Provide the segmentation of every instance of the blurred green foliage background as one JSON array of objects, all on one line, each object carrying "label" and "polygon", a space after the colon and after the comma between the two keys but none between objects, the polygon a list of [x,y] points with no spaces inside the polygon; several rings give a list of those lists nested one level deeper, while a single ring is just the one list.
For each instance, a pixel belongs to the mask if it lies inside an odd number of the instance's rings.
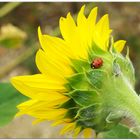
[{"label": "blurred green foliage background", "polygon": [[[130,49],[130,57],[134,65],[136,73],[136,89],[137,93],[140,93],[140,13],[140,3],[132,3],[124,2],[126,3],[105,2],[93,2],[89,3],[75,2],[70,2],[66,3],[62,2],[50,2],[20,3],[11,4],[11,6],[4,2],[0,4],[0,82],[5,82],[9,81],[10,77],[17,75],[34,74],[39,72],[35,64],[35,55],[38,48],[40,47],[38,39],[37,30],[38,26],[41,26],[42,32],[52,35],[61,37],[58,25],[59,25],[59,18],[66,15],[69,11],[76,16],[77,13],[82,5],[86,3],[86,13],[88,13],[93,7],[98,6],[98,18],[107,13],[109,14],[110,21],[110,25],[113,30],[113,33],[115,40],[120,39],[125,39]],[[37,138],[50,137],[50,132],[52,137],[57,137],[58,135],[53,133],[55,129],[49,129],[49,132],[44,131],[47,125],[36,125],[37,129],[27,125],[27,122],[31,123],[30,119],[21,118],[16,120],[5,127],[0,129],[0,138]],[[14,129],[14,132],[8,133],[9,129]],[[16,132],[16,130],[20,124],[21,126]],[[127,52],[124,48],[124,54]],[[25,132],[21,134],[20,130]],[[20,133],[16,135],[12,133]]]}]

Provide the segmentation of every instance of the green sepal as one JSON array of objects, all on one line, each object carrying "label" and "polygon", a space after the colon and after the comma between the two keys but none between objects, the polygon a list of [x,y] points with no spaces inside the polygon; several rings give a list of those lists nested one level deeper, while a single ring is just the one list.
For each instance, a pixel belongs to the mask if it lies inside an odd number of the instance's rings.
[{"label": "green sepal", "polygon": [[97,124],[98,123],[94,120],[96,119],[78,119],[76,122],[77,126],[82,126],[84,128],[93,128],[94,129]]},{"label": "green sepal", "polygon": [[90,119],[94,118],[97,114],[101,113],[99,108],[100,106],[100,104],[98,103],[93,103],[93,104],[87,107],[85,107],[81,108],[78,112],[78,116],[81,118]]},{"label": "green sepal", "polygon": [[67,101],[59,106],[58,108],[63,108],[68,109],[75,108],[73,107],[77,106],[73,99],[71,99]]},{"label": "green sepal", "polygon": [[65,115],[64,118],[72,118],[70,119],[74,120],[76,115],[77,115],[77,112],[79,108],[77,107],[73,107],[75,108],[70,108]]},{"label": "green sepal", "polygon": [[107,123],[111,123],[118,122],[124,117],[124,112],[123,111],[119,111],[117,112],[109,112],[111,113],[107,116],[106,121]]},{"label": "green sepal", "polygon": [[107,131],[111,129],[118,124],[118,122],[110,123],[106,123],[106,122],[103,117],[102,118],[100,113],[100,116],[94,116],[94,118],[90,119],[85,118],[81,118],[76,121],[78,123],[76,124],[86,128],[89,127],[87,128],[92,128],[93,129],[97,131],[95,132],[98,132]]},{"label": "green sepal", "polygon": [[121,74],[121,70],[119,65],[116,61],[116,58],[113,62],[113,73],[115,76],[119,76]]},{"label": "green sepal", "polygon": [[104,56],[107,52],[103,50],[94,43],[96,42],[93,42],[91,47],[89,47],[88,52],[89,60],[92,61],[93,59],[94,58],[98,56]]},{"label": "green sepal", "polygon": [[65,88],[69,91],[72,91],[73,90],[72,86],[68,83],[64,84]]},{"label": "green sepal", "polygon": [[86,70],[91,70],[91,64],[86,60],[82,59],[76,60],[78,59],[71,59],[72,65],[72,67],[77,71],[75,72],[80,73],[84,71],[84,70],[88,71]]},{"label": "green sepal", "polygon": [[97,58],[98,57],[102,58],[105,62],[106,61],[110,62],[112,57],[112,54],[110,52],[106,51],[105,51],[99,47],[93,42],[91,47],[89,47],[88,52],[88,59],[90,63],[94,60],[93,59]]},{"label": "green sepal", "polygon": [[120,68],[121,68],[121,72],[123,73],[126,78],[127,76],[127,78],[134,87],[135,83],[135,73],[132,63],[128,57],[125,58],[120,54],[119,53],[116,59],[116,63],[119,64]]},{"label": "green sepal", "polygon": [[117,51],[114,47],[114,40],[113,36],[110,36],[109,43],[108,51],[112,53],[110,54],[114,54],[118,52]]},{"label": "green sepal", "polygon": [[99,98],[98,93],[94,90],[90,91],[80,90],[75,90],[73,91],[68,94],[78,105],[83,106],[88,106],[94,103],[95,103],[99,102]]},{"label": "green sepal", "polygon": [[86,72],[86,75],[91,84],[95,87],[99,89],[103,88],[102,87],[102,83],[104,82],[104,79],[108,80],[107,79],[108,74],[105,72],[99,69],[96,69]]},{"label": "green sepal", "polygon": [[126,69],[127,67],[126,71],[126,75],[127,75],[129,80],[133,86],[134,88],[135,84],[135,80],[136,82],[135,77],[135,71],[132,63],[130,59],[128,58],[130,57],[126,57],[127,62],[126,65]]},{"label": "green sepal", "polygon": [[68,78],[69,84],[73,90],[74,89],[87,90],[88,90],[92,89],[92,85],[89,84],[86,77],[84,73],[77,73],[79,74],[74,74],[72,77]]}]

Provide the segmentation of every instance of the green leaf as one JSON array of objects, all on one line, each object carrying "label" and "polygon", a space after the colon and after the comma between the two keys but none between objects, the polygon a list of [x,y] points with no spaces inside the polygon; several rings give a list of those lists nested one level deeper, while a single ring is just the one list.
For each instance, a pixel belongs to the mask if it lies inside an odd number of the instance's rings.
[{"label": "green leaf", "polygon": [[16,107],[18,104],[28,99],[28,98],[19,93],[10,83],[1,83],[0,86],[0,127],[1,127],[7,124],[11,121],[12,121],[12,120],[17,112],[18,111]]},{"label": "green leaf", "polygon": [[121,139],[126,138],[124,139],[129,138],[129,139],[132,138],[136,138],[138,137],[129,131],[129,130],[130,129],[125,126],[120,124],[118,125],[109,131],[98,134],[100,135],[98,136],[106,139],[113,139],[118,138],[116,139]]}]

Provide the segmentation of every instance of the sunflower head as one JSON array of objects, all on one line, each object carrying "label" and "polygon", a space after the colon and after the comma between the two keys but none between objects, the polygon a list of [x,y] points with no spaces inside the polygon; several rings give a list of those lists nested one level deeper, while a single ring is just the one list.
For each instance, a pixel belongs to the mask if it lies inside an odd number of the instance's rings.
[{"label": "sunflower head", "polygon": [[103,50],[93,42],[89,48],[88,53],[88,60],[82,59],[71,59],[72,67],[76,73],[66,79],[68,80],[66,87],[69,92],[64,94],[70,98],[70,100],[60,106],[69,110],[64,117],[69,118],[77,124],[75,125],[82,128],[80,129],[91,128],[98,132],[105,131],[110,129],[120,122],[122,118],[126,116],[126,112],[124,115],[124,111],[119,108],[122,103],[122,92],[126,91],[133,87],[135,82],[134,71],[132,64],[127,54],[125,58],[115,49],[113,41],[107,48],[107,50]]},{"label": "sunflower head", "polygon": [[76,23],[69,12],[65,18],[61,17],[60,20],[60,28],[63,39],[42,34],[40,28],[38,30],[39,38],[42,48],[37,51],[36,58],[36,63],[41,73],[30,76],[19,76],[11,78],[12,84],[23,94],[31,98],[30,100],[19,105],[18,106],[19,111],[17,115],[27,114],[36,118],[35,122],[46,121],[44,120],[54,121],[53,125],[63,124],[64,128],[62,129],[61,134],[68,132],[73,132],[74,137],[81,132],[83,132],[85,136],[89,137],[93,129],[97,132],[107,131],[119,123],[123,117],[129,116],[129,110],[127,107],[128,100],[135,94],[133,90],[135,81],[134,70],[128,55],[128,52],[125,57],[120,53],[125,45],[125,41],[121,40],[114,42],[111,34],[112,30],[110,29],[108,15],[105,15],[96,23],[97,7],[93,8],[87,18],[84,14],[84,10],[85,6],[83,6],[78,14]]}]

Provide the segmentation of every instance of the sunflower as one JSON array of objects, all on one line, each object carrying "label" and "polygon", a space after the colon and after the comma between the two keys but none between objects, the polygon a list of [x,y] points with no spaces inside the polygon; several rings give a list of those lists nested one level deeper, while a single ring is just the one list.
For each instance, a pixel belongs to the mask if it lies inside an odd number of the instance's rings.
[{"label": "sunflower", "polygon": [[[85,137],[92,137],[92,132],[94,129],[97,133],[109,130],[120,122],[123,117],[125,116],[128,109],[123,99],[126,99],[125,94],[129,92],[129,89],[134,87],[135,80],[133,67],[127,53],[127,57],[123,57],[120,53],[122,51],[126,41],[122,40],[115,41],[111,35],[112,31],[109,26],[109,19],[107,14],[102,17],[97,23],[96,20],[98,7],[93,8],[87,17],[84,15],[85,5],[81,7],[81,8],[78,14],[76,23],[69,12],[66,17],[67,18],[61,17],[59,23],[60,29],[63,39],[60,38],[42,34],[40,27],[38,29],[38,34],[41,47],[37,52],[36,57],[36,64],[41,74],[37,74],[29,76],[21,76],[13,77],[11,81],[15,88],[30,99],[27,101],[18,105],[19,112],[15,115],[18,116],[25,114],[35,117],[34,123],[38,123],[46,120],[51,121],[53,126],[63,124],[63,128],[59,134],[72,133],[75,138],[79,133],[83,133]],[[130,92],[130,96],[134,96]],[[122,86],[122,89],[117,88]]]}]

